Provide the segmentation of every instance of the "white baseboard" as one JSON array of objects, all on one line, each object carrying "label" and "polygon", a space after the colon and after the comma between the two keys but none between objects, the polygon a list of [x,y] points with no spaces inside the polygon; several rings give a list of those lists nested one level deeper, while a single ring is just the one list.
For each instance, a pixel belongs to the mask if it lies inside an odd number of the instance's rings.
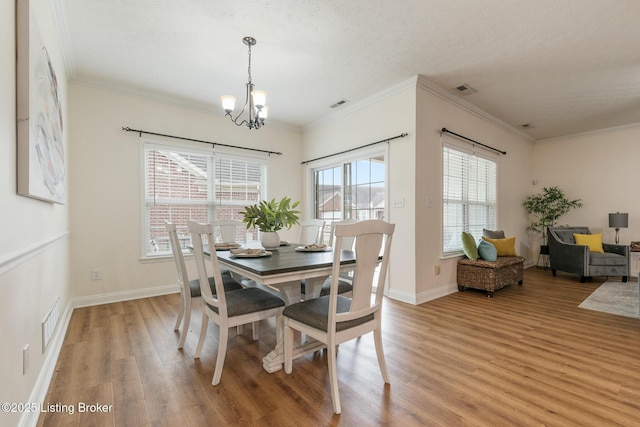
[{"label": "white baseboard", "polygon": [[[40,403],[44,402],[55,370],[56,365],[68,327],[73,310],[78,308],[111,303],[170,294],[179,292],[179,286],[175,284],[129,291],[125,291],[71,299],[67,305],[59,323],[49,344],[49,348],[42,367],[30,396],[28,402],[33,402]],[[24,412],[18,424],[21,427],[36,427],[40,414],[39,412]]]},{"label": "white baseboard", "polygon": [[74,298],[71,301],[74,308],[85,307],[111,303],[138,299],[152,297],[180,292],[179,286],[176,284],[172,285],[167,285],[150,288],[116,292],[90,296]]},{"label": "white baseboard", "polygon": [[387,296],[393,299],[410,304],[417,305],[442,297],[454,293],[458,291],[456,284],[449,284],[438,288],[417,294],[408,293],[390,290]]}]

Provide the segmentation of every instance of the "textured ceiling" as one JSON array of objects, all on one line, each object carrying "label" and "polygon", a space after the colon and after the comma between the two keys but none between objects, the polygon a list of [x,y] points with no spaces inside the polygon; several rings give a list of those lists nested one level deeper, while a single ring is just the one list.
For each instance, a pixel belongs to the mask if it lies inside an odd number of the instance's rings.
[{"label": "textured ceiling", "polygon": [[269,0],[257,1],[181,0],[54,0],[66,67],[71,80],[158,98],[221,113],[219,95],[232,93],[242,104],[247,76],[247,49],[241,38],[252,35],[258,41],[252,52],[252,75],[257,88],[268,91],[269,120],[302,128],[337,111],[328,107],[342,99],[350,101],[342,109],[420,74],[447,91],[466,83],[478,92],[462,97],[466,101],[514,127],[531,124],[523,133],[541,139],[640,122],[640,0]]}]

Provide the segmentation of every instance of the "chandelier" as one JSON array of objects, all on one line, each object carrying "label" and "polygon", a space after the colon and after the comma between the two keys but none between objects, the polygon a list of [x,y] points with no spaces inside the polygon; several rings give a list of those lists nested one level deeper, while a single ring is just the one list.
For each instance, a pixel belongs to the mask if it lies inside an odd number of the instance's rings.
[{"label": "chandelier", "polygon": [[[251,47],[256,44],[256,40],[252,37],[243,37],[243,43],[248,46],[248,81],[246,84],[246,96],[244,106],[235,118],[232,115],[235,107],[236,97],[229,95],[225,95],[221,96],[222,106],[227,116],[238,126],[245,125],[250,129],[258,129],[263,126],[267,115],[268,107],[265,105],[267,92],[259,90],[254,90],[254,84],[252,83],[251,68]],[[248,119],[243,119],[239,121],[240,117],[246,110],[248,113]]]}]

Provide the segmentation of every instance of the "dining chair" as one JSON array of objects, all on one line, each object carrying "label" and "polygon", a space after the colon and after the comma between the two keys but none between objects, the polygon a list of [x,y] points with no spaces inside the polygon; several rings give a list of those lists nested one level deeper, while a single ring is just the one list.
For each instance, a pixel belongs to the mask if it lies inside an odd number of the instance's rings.
[{"label": "dining chair", "polygon": [[239,239],[238,240],[239,235],[241,237],[240,241],[244,242],[246,239],[246,235],[243,230],[246,230],[246,226],[244,222],[239,220],[226,219],[224,220],[215,220],[211,222],[212,226],[214,227],[214,231],[217,230],[216,236],[221,238],[222,242],[227,243],[238,243]]},{"label": "dining chair", "polygon": [[[330,232],[330,240],[329,245],[333,247],[335,244],[335,227],[339,225],[343,225],[352,224],[360,222],[356,219],[347,218],[342,220],[334,221],[331,223]],[[355,237],[347,236],[349,237],[342,237],[342,246],[343,250],[352,250],[355,241]]]},{"label": "dining chair", "polygon": [[209,262],[213,274],[216,291],[215,295],[208,286],[201,286],[203,305],[202,322],[199,340],[194,357],[199,358],[202,350],[210,318],[219,328],[218,349],[212,385],[217,385],[220,381],[227,349],[229,328],[249,323],[253,323],[253,337],[256,341],[258,321],[274,317],[276,318],[277,336],[280,336],[280,317],[285,304],[282,299],[268,292],[254,287],[244,288],[229,292],[223,292],[223,283],[218,260],[212,251],[211,256],[205,257],[204,250],[204,237],[209,243],[214,240],[213,228],[212,224],[202,224],[189,220],[188,227],[191,235],[198,273],[201,283],[208,277],[206,258]]},{"label": "dining chair", "polygon": [[319,244],[323,243],[323,236],[325,225],[325,221],[321,219],[309,219],[305,220],[302,220],[299,222],[300,226],[300,232],[299,243],[304,245],[311,244]]},{"label": "dining chair", "polygon": [[[173,257],[176,267],[178,278],[178,284],[180,288],[180,294],[181,302],[177,320],[174,327],[176,331],[180,330],[180,324],[183,320],[178,349],[183,349],[190,323],[192,310],[192,300],[201,296],[200,278],[189,280],[185,261],[177,231],[177,226],[169,221],[165,221],[165,227],[168,233]],[[242,289],[242,285],[230,276],[224,274],[223,279],[224,287],[225,291]],[[209,277],[208,281],[211,291],[215,292],[213,277]]]},{"label": "dining chair", "polygon": [[[352,224],[335,226],[336,240],[332,271],[332,286],[329,295],[304,301],[287,306],[283,311],[284,325],[284,367],[287,374],[292,372],[294,329],[325,344],[327,348],[329,374],[333,408],[336,414],[341,413],[337,374],[336,346],[347,341],[357,338],[369,332],[373,332],[377,357],[384,383],[390,383],[383,351],[381,325],[381,312],[385,281],[395,225],[379,220],[367,220]],[[355,273],[353,277],[353,296],[349,298],[339,295],[337,283],[339,279],[341,250],[343,246],[343,237],[355,237],[354,247],[356,260]],[[375,271],[380,263],[380,272]],[[371,297],[375,288],[375,298]]]},{"label": "dining chair", "polygon": [[[243,232],[246,228],[245,223],[239,220],[226,219],[224,220],[218,220],[210,221],[214,229],[214,234],[217,239],[219,237],[222,243],[238,243],[238,235],[242,237],[241,242],[246,241],[246,236]],[[241,282],[244,278],[234,274],[224,267],[221,267],[221,273],[231,275],[238,281]]]},{"label": "dining chair", "polygon": [[[352,291],[351,276],[352,272],[344,271],[340,273],[340,279],[338,282],[338,293],[344,296],[350,296]],[[352,219],[343,219],[345,220],[334,221],[330,226],[329,246],[334,247],[335,245],[335,227],[338,225],[352,224],[358,222],[358,220]],[[342,237],[342,246],[343,250],[352,250],[355,238],[351,237]],[[331,277],[328,277],[322,285],[319,296],[325,296],[329,294],[331,285]],[[306,299],[306,285],[304,281],[302,281],[301,288],[302,299]]]}]

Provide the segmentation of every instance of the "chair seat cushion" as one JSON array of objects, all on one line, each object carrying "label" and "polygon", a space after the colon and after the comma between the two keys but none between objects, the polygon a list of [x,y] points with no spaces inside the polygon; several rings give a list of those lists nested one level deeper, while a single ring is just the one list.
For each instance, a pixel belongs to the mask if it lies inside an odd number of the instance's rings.
[{"label": "chair seat cushion", "polygon": [[[315,328],[326,332],[328,328],[329,296],[323,296],[318,298],[304,301],[287,306],[283,312],[283,316],[290,318]],[[365,323],[374,319],[374,315],[372,314],[358,319],[337,323],[336,330],[340,331],[351,328],[360,324]],[[351,299],[338,295],[337,298],[337,312],[340,313],[348,312],[351,304]]]},{"label": "chair seat cushion", "polygon": [[[280,298],[270,293],[258,288],[244,288],[242,289],[225,292],[227,307],[227,313],[229,317],[232,317],[255,312],[281,307],[285,305],[284,301]],[[218,313],[218,308],[207,304],[214,312]]]},{"label": "chair seat cushion", "polygon": [[613,253],[595,253],[591,252],[590,255],[590,265],[607,266],[626,266],[627,260],[625,256]]},{"label": "chair seat cushion", "polygon": [[[222,275],[225,292],[242,289],[244,287],[229,275]],[[189,282],[190,289],[191,293],[191,297],[197,297],[201,296],[201,291],[200,286],[199,279],[194,279]],[[216,294],[215,284],[213,276],[208,278],[212,294]]]},{"label": "chair seat cushion", "polygon": [[[339,279],[338,282],[338,293],[341,294],[350,292],[354,289],[351,283],[345,280]],[[331,286],[331,278],[328,278],[324,283],[321,289],[320,296],[327,296],[330,294]]]},{"label": "chair seat cushion", "polygon": [[[338,284],[338,293],[341,294],[353,291],[353,286],[349,281],[345,280],[339,279]],[[331,287],[331,277],[328,277],[323,284],[320,292],[320,296],[324,296],[329,295]],[[303,279],[301,282],[301,293],[306,296],[306,283]]]}]

